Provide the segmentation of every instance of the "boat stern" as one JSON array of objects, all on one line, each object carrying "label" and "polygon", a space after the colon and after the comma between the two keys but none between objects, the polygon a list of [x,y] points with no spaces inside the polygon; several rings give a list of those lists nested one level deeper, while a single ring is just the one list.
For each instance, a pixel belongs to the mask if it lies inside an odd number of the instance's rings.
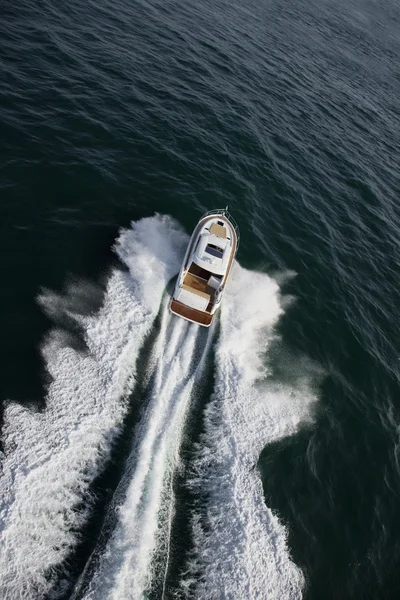
[{"label": "boat stern", "polygon": [[193,323],[206,327],[208,327],[211,325],[213,318],[213,314],[208,313],[204,311],[194,308],[183,303],[179,301],[172,297],[170,304],[170,310],[173,314]]}]

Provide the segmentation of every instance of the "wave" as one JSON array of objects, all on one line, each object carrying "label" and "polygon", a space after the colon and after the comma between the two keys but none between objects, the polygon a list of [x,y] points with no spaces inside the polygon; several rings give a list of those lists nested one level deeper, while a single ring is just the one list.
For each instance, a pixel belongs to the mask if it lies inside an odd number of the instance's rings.
[{"label": "wave", "polygon": [[[47,369],[52,378],[43,412],[35,412],[10,402],[5,412],[3,470],[0,482],[0,597],[28,599],[41,598],[51,589],[59,575],[55,570],[67,557],[79,540],[79,531],[88,516],[93,500],[89,493],[91,483],[101,471],[108,459],[128,407],[127,399],[135,383],[135,369],[139,351],[154,322],[167,283],[179,269],[187,237],[170,217],[156,216],[132,224],[131,229],[122,231],[115,245],[116,253],[127,268],[127,273],[115,268],[109,277],[103,306],[96,315],[86,316],[77,313],[59,297],[59,304],[84,332],[86,353],[66,345],[65,335],[57,329],[47,338],[42,350]],[[57,295],[44,293],[38,301],[51,312],[57,311]],[[64,572],[64,584],[68,585],[68,572]]]},{"label": "wave", "polygon": [[194,549],[181,584],[185,597],[210,600],[223,598],[248,600],[263,598],[279,600],[301,598],[304,579],[301,571],[291,560],[287,546],[287,531],[264,502],[262,484],[256,468],[260,453],[267,444],[296,432],[301,423],[312,418],[312,408],[316,400],[312,376],[304,373],[295,386],[273,383],[266,359],[272,344],[276,339],[276,325],[283,312],[283,303],[277,283],[264,274],[247,271],[236,264],[234,274],[221,309],[221,332],[216,348],[216,378],[214,394],[204,414],[204,434],[198,445],[189,485],[193,493],[202,500],[202,508],[193,515],[192,521]]},{"label": "wave", "polygon": [[136,430],[134,447],[128,462],[128,469],[115,496],[113,511],[117,513],[117,524],[108,543],[101,553],[93,578],[88,587],[84,596],[86,600],[111,598],[125,600],[129,598],[140,599],[151,585],[155,567],[159,572],[160,564],[154,565],[153,560],[157,540],[165,546],[165,554],[168,555],[169,536],[174,510],[174,499],[172,489],[172,475],[179,462],[179,451],[185,421],[194,384],[201,376],[205,357],[209,351],[214,329],[202,330],[197,326],[175,318],[165,310],[160,333],[157,343],[158,349],[148,406]]},{"label": "wave", "polygon": [[[54,329],[41,349],[51,378],[44,412],[34,412],[11,403],[6,407],[4,433],[5,456],[0,484],[0,589],[2,597],[37,598],[66,596],[73,582],[67,559],[80,540],[80,532],[94,507],[89,486],[105,467],[128,410],[135,381],[143,388],[140,415],[134,432],[130,456],[107,513],[97,546],[75,589],[75,597],[91,600],[135,600],[156,593],[167,598],[170,541],[177,504],[172,479],[180,467],[180,450],[190,405],[203,374],[211,346],[215,340],[215,389],[203,413],[203,435],[191,455],[189,484],[199,508],[192,515],[193,548],[180,589],[171,593],[189,598],[277,599],[301,598],[305,578],[289,556],[286,531],[264,503],[262,484],[255,467],[264,445],[295,432],[303,421],[310,418],[316,397],[307,372],[293,384],[276,384],[268,364],[277,324],[286,306],[277,282],[264,274],[247,271],[236,263],[221,311],[219,339],[213,326],[208,331],[171,316],[163,296],[167,283],[178,270],[188,238],[171,218],[159,216],[133,223],[131,229],[122,231],[114,249],[128,270],[114,269],[107,283],[103,304],[95,315],[79,308],[81,301],[90,306],[91,290],[82,290],[76,282],[68,288],[65,296],[44,291],[39,300],[45,310],[58,322],[67,322],[82,333],[84,344],[77,347],[65,330]],[[159,313],[159,330],[152,346],[145,372],[136,373],[138,355]]]}]

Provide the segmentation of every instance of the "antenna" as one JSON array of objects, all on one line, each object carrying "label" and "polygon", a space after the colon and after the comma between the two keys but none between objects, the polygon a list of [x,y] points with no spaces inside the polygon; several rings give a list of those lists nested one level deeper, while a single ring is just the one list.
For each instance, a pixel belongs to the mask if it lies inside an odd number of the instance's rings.
[{"label": "antenna", "polygon": [[228,205],[227,205],[224,212],[228,212]]}]

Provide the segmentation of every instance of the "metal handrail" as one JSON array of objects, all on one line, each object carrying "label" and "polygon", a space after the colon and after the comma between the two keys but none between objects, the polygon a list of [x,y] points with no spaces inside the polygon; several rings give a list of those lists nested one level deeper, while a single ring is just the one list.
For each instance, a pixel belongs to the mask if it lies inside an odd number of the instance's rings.
[{"label": "metal handrail", "polygon": [[240,233],[239,228],[235,220],[229,212],[228,209],[228,205],[226,208],[222,209],[217,209],[211,210],[205,213],[202,218],[212,215],[223,215],[229,220],[233,227],[235,231],[237,239],[236,250],[239,248],[240,237]]}]

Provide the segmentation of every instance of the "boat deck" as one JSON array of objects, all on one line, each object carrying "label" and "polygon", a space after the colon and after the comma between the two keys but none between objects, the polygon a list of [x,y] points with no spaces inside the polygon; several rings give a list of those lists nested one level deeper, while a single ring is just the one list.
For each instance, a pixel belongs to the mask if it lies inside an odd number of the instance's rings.
[{"label": "boat deck", "polygon": [[185,287],[191,291],[195,293],[200,293],[200,295],[209,295],[207,292],[207,281],[189,272],[188,272],[185,277],[183,281],[183,287]]},{"label": "boat deck", "polygon": [[213,315],[190,307],[174,299],[172,299],[170,306],[171,311],[176,314],[186,319],[204,326],[208,326],[212,323]]},{"label": "boat deck", "polygon": [[[237,226],[230,221],[225,215],[224,211],[214,212],[202,216],[193,233],[188,247],[186,252],[182,270],[186,270],[185,276],[180,285],[181,288],[198,295],[209,300],[205,311],[199,310],[191,307],[173,298],[170,304],[170,309],[172,313],[194,323],[207,327],[211,325],[214,315],[210,313],[213,309],[217,291],[223,291],[225,285],[231,270],[238,246]],[[231,250],[228,264],[224,275],[216,275],[209,271],[197,265],[191,260],[192,254],[200,232],[203,227],[213,235],[230,242]],[[224,222],[224,226],[218,222],[212,223],[219,215]],[[211,221],[208,228],[204,226]]]}]

